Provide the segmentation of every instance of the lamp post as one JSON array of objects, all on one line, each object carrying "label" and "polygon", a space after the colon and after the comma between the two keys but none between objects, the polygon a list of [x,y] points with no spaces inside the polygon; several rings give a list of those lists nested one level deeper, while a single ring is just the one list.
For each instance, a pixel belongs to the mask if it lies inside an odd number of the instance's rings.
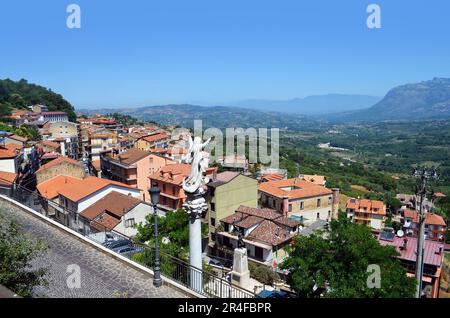
[{"label": "lamp post", "polygon": [[415,275],[417,282],[416,294],[416,298],[421,298],[422,294],[422,283],[424,260],[424,243],[425,221],[424,200],[427,194],[433,193],[427,190],[427,181],[430,179],[438,179],[438,175],[436,170],[430,170],[419,168],[413,170],[413,174],[415,177],[420,179],[420,184],[416,188],[416,195],[420,196],[419,209],[419,231],[417,241],[416,266],[416,270]]},{"label": "lamp post", "polygon": [[155,287],[159,287],[162,285],[162,281],[160,273],[160,263],[159,252],[158,239],[157,208],[159,201],[160,194],[160,190],[157,186],[157,184],[153,184],[149,191],[150,196],[153,209],[154,217],[154,226],[155,248],[155,252],[154,271],[153,284]]}]

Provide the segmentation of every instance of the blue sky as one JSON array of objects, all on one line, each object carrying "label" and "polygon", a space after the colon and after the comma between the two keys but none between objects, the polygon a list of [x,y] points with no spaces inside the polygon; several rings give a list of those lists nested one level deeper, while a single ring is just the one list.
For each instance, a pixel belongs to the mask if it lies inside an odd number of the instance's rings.
[{"label": "blue sky", "polygon": [[[81,0],[45,0],[35,1],[16,0],[0,2],[0,78],[25,79],[51,88],[65,97],[76,107],[121,107],[171,103],[223,103],[246,99],[287,99],[315,94],[338,93],[366,94],[380,96],[396,85],[439,77],[450,77],[450,23],[450,2],[446,0],[423,1],[389,0],[302,1],[298,0],[132,0],[125,1]],[[371,3],[380,4],[382,11],[382,29],[373,30],[366,28],[366,6]],[[77,31],[66,28],[66,8],[71,2],[80,5],[82,14],[82,28]]]}]

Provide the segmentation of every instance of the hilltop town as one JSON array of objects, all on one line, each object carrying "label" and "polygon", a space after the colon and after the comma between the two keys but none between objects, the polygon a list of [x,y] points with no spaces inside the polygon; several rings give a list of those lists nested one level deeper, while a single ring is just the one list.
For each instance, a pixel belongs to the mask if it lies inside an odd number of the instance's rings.
[{"label": "hilltop town", "polygon": [[[50,111],[46,105],[33,105],[26,108],[12,110],[0,134],[0,191],[2,195],[23,204],[46,217],[132,260],[146,264],[142,246],[152,246],[152,232],[153,204],[149,189],[155,185],[160,191],[157,214],[162,223],[161,232],[162,252],[181,261],[188,259],[186,241],[187,221],[184,217],[183,206],[187,198],[182,182],[189,176],[191,166],[183,161],[192,133],[188,128],[180,132],[180,127],[126,120],[112,116],[77,114],[76,121],[69,121],[69,115],[62,111]],[[326,175],[300,173],[289,179],[287,170],[252,163],[244,156],[223,156],[210,164],[204,173],[209,180],[205,187],[208,210],[202,215],[203,234],[202,254],[206,273],[231,282],[230,273],[233,267],[233,251],[243,243],[248,253],[250,277],[241,287],[243,291],[258,294],[277,291],[285,295],[299,293],[291,284],[290,271],[283,263],[295,254],[296,239],[326,235],[335,222],[347,222],[365,226],[380,246],[390,246],[397,251],[396,257],[404,270],[406,279],[415,275],[420,203],[425,210],[425,227],[423,295],[435,298],[440,296],[440,288],[444,282],[444,252],[449,249],[446,243],[447,224],[445,218],[435,212],[435,205],[446,195],[437,191],[422,203],[417,195],[397,193],[398,206],[391,206],[382,201],[360,197],[342,196],[339,187],[330,187]],[[22,128],[35,134],[21,134],[16,127]],[[220,297],[215,291],[208,290],[209,295]],[[319,286],[320,294],[328,290]],[[162,274],[173,273],[170,269]]]}]

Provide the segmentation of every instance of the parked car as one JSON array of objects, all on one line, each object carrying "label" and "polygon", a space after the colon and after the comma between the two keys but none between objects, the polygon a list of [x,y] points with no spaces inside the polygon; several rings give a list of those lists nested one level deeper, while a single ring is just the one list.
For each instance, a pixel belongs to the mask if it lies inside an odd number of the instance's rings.
[{"label": "parked car", "polygon": [[125,246],[131,246],[131,241],[127,239],[124,239],[120,240],[108,240],[103,243],[104,246],[110,249],[114,249]]},{"label": "parked car", "polygon": [[138,249],[130,245],[126,246],[124,246],[113,249],[113,251],[114,251],[119,254],[126,255],[133,254],[138,252]]},{"label": "parked car", "polygon": [[210,266],[211,265],[222,267],[224,266],[221,261],[213,258],[211,258],[209,262]]}]

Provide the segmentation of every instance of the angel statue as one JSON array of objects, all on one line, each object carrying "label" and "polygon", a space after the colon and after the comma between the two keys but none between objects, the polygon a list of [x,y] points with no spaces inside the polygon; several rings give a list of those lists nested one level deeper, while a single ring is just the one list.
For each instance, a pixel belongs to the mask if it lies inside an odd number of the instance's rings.
[{"label": "angel statue", "polygon": [[191,164],[191,169],[190,174],[187,179],[183,183],[183,188],[185,192],[190,193],[203,193],[203,185],[209,182],[209,178],[205,177],[204,179],[203,174],[205,173],[209,163],[209,159],[205,157],[203,151],[208,144],[211,140],[211,138],[204,143],[202,143],[201,138],[197,136],[192,141],[192,136],[189,140],[189,148],[187,153],[182,159],[183,163]]}]

